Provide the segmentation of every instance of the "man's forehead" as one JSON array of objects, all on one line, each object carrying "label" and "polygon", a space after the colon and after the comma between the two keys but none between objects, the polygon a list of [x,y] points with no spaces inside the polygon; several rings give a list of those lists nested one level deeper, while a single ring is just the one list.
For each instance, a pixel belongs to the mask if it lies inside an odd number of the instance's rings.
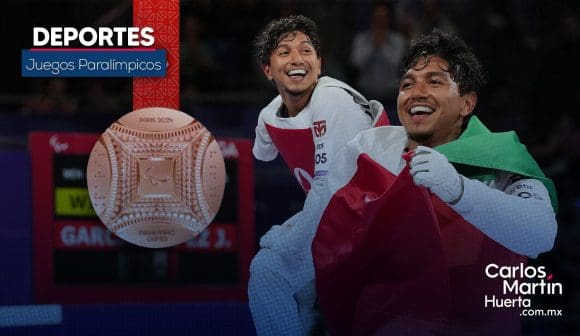
[{"label": "man's forehead", "polygon": [[430,55],[421,55],[414,60],[409,68],[404,75],[406,77],[412,76],[414,74],[426,72],[431,73],[442,73],[449,74],[449,63],[444,59],[438,56]]},{"label": "man's forehead", "polygon": [[439,56],[435,55],[421,55],[416,58],[411,64],[412,64],[408,71],[420,71],[424,69],[434,70],[435,69],[441,70],[447,72],[449,71],[449,62]]},{"label": "man's forehead", "polygon": [[297,39],[298,39],[297,43],[307,43],[312,44],[310,37],[303,32],[301,31],[292,31],[281,35],[276,46],[277,47],[283,44],[285,44],[285,42],[291,42]]}]

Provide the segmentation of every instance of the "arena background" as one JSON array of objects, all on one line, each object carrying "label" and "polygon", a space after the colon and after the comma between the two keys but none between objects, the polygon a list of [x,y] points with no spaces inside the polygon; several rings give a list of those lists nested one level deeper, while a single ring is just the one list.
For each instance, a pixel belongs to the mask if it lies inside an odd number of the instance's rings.
[{"label": "arena background", "polygon": [[[33,289],[38,281],[34,271],[32,215],[32,171],[28,137],[31,131],[100,133],[117,118],[131,110],[132,79],[33,79],[20,77],[20,49],[31,48],[33,26],[132,26],[132,0],[25,1],[8,0],[3,3],[1,29],[3,57],[0,62],[0,175],[5,182],[0,201],[0,334],[15,335],[118,335],[171,333],[206,334],[254,334],[245,298],[206,297],[202,300],[164,299],[162,295],[156,300],[121,299],[116,302],[94,300],[72,304],[36,305],[42,303]],[[494,131],[516,130],[547,175],[556,182],[560,204],[558,237],[553,250],[529,262],[534,265],[545,265],[564,286],[564,296],[536,298],[537,305],[563,310],[563,317],[536,317],[523,319],[525,335],[571,335],[580,332],[580,196],[578,183],[580,134],[577,109],[580,105],[580,7],[571,1],[525,0],[498,1],[427,0],[407,1],[390,1],[392,9],[391,28],[408,39],[435,26],[455,31],[475,49],[487,69],[489,83],[480,97],[475,113]],[[215,0],[181,1],[181,29],[180,109],[201,121],[219,138],[251,140],[259,111],[275,94],[274,88],[263,77],[252,57],[251,42],[258,30],[272,18],[293,13],[302,13],[314,19],[320,28],[323,52],[323,73],[355,84],[360,73],[350,62],[351,43],[357,32],[367,29],[373,1]],[[278,224],[300,208],[304,197],[280,159],[272,163],[254,162],[254,242],[273,224]],[[39,321],[37,326],[25,326],[27,319]],[[211,263],[202,267],[221,267]],[[162,290],[172,286],[164,283]]]}]

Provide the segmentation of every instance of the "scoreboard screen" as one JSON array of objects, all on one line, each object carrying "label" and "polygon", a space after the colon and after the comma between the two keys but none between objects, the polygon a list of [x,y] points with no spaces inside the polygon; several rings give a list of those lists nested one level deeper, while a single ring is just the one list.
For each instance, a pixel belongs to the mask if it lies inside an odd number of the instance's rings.
[{"label": "scoreboard screen", "polygon": [[227,176],[224,196],[219,212],[208,228],[193,239],[175,247],[159,249],[144,248],[125,242],[107,229],[97,216],[91,205],[86,182],[86,169],[90,151],[98,139],[99,134],[61,133],[37,132],[30,135],[33,198],[34,280],[36,301],[40,303],[58,302],[65,303],[114,302],[163,302],[202,300],[245,300],[249,263],[253,254],[254,238],[253,171],[250,140],[218,139],[224,155]]}]

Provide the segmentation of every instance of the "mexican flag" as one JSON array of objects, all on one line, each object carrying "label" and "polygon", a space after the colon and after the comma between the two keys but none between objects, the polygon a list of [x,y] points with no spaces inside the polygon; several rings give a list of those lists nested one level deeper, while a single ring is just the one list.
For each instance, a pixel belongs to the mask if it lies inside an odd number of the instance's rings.
[{"label": "mexican flag", "polygon": [[[388,170],[369,155],[363,153],[358,156],[356,172],[347,184],[334,194],[324,212],[312,245],[318,299],[330,335],[358,335],[487,334],[519,334],[519,309],[492,309],[484,307],[485,296],[501,295],[501,280],[487,278],[484,273],[484,267],[490,263],[507,266],[525,263],[525,257],[514,253],[490,239],[426,189],[414,185],[407,166],[397,174]],[[484,181],[494,178],[494,170],[499,169],[541,180],[550,192],[553,205],[557,206],[553,183],[543,175],[540,169],[513,132],[491,133],[476,117],[472,117],[461,137],[436,149],[445,155],[464,176]]]}]

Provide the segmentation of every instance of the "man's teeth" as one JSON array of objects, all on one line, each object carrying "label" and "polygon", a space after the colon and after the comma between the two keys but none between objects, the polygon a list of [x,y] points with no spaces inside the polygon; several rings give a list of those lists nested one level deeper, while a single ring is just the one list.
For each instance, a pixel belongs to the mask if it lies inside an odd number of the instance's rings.
[{"label": "man's teeth", "polygon": [[306,70],[300,69],[296,69],[294,70],[290,70],[288,73],[289,76],[296,75],[304,75],[306,74]]},{"label": "man's teeth", "polygon": [[410,113],[412,114],[423,113],[431,113],[435,110],[431,108],[426,106],[415,106],[410,109]]}]

